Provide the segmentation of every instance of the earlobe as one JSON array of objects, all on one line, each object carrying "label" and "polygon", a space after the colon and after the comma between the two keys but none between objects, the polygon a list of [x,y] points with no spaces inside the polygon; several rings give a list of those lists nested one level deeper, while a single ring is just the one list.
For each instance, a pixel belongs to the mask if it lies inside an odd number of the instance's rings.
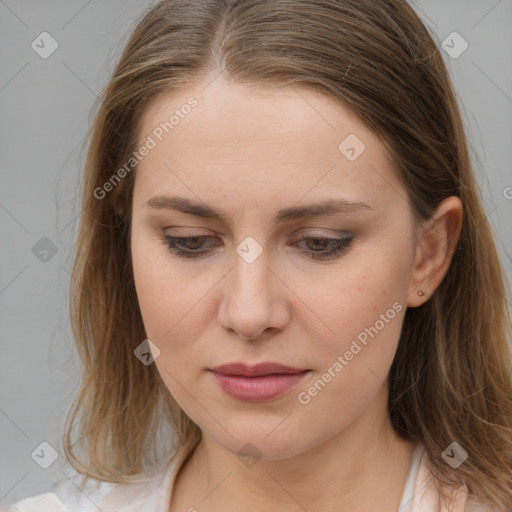
[{"label": "earlobe", "polygon": [[459,198],[454,195],[443,200],[439,205],[432,218],[427,221],[423,227],[417,243],[416,256],[408,293],[407,307],[416,307],[424,303],[434,292],[441,283],[449,268],[458,242],[462,226],[463,212],[462,204]]}]

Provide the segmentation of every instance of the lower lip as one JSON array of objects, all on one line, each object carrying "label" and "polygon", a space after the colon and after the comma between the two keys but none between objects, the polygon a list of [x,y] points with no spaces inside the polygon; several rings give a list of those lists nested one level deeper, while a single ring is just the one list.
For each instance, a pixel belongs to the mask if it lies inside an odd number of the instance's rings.
[{"label": "lower lip", "polygon": [[212,372],[223,391],[234,398],[245,401],[258,402],[269,400],[277,397],[285,393],[299,383],[309,371],[305,370],[304,372],[289,374],[277,374],[253,377],[226,375]]}]

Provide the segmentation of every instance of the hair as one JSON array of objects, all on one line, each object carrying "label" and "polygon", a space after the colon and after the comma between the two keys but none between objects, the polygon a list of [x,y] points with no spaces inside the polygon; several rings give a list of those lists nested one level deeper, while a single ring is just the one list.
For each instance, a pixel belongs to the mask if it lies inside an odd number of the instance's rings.
[{"label": "hair", "polygon": [[[103,91],[90,131],[82,185],[82,213],[73,258],[70,312],[74,337],[82,361],[83,379],[65,425],[65,454],[74,468],[88,478],[124,483],[156,460],[159,428],[168,424],[176,434],[170,456],[178,458],[180,471],[201,440],[201,431],[172,398],[154,364],[145,366],[134,356],[134,350],[146,337],[135,289],[129,242],[132,197],[136,166],[101,200],[95,194],[130,157],[137,148],[142,114],[149,101],[163,93],[179,90],[221,74],[230,84],[272,89],[294,84],[330,95],[351,109],[383,142],[407,190],[415,225],[430,218],[441,201],[450,196],[460,197],[464,211],[461,232],[447,275],[428,301],[419,307],[407,309],[396,354],[390,370],[388,411],[394,428],[403,439],[422,442],[428,454],[430,469],[443,499],[445,486],[465,486],[471,496],[497,506],[512,507],[512,361],[509,344],[511,325],[508,303],[510,294],[474,174],[456,94],[438,44],[406,0],[164,0],[148,8],[132,32],[110,80]],[[441,453],[456,440],[470,455],[456,471],[447,466]]]}]

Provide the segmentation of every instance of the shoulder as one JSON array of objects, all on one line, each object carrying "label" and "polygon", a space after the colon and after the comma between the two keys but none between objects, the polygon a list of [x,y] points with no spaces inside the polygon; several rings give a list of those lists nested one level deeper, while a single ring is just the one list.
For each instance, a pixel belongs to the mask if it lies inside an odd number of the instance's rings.
[{"label": "shoulder", "polygon": [[410,508],[411,512],[432,512],[438,510],[441,512],[498,512],[490,505],[472,501],[468,496],[467,490],[464,486],[451,491],[450,501],[449,505],[441,505],[439,494],[429,467],[429,455],[422,445],[418,452],[418,461],[413,494]]},{"label": "shoulder", "polygon": [[85,484],[79,482],[81,475],[77,473],[70,477],[61,480],[57,483],[47,492],[25,498],[13,505],[8,512],[87,512],[97,510],[94,504],[102,499],[104,495],[108,494],[116,484],[89,479]]},{"label": "shoulder", "polygon": [[99,509],[105,512],[122,510],[128,512],[132,510],[140,510],[141,503],[149,507],[156,512],[160,510],[168,510],[164,506],[170,498],[171,485],[175,467],[175,463],[170,460],[166,459],[147,470],[130,478],[130,482],[121,484],[90,479],[84,484],[79,483],[80,475],[75,473],[74,477],[63,480],[57,484],[48,492],[23,499],[12,506],[8,512],[95,512]]},{"label": "shoulder", "polygon": [[[23,499],[12,506],[8,512],[70,512],[69,508],[65,506],[56,494],[51,492],[41,494]],[[87,509],[74,509],[81,512]]]}]

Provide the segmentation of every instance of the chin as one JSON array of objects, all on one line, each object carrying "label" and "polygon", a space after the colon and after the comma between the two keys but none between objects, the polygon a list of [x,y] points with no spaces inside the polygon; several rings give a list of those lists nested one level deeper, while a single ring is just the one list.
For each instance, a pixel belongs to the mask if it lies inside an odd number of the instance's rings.
[{"label": "chin", "polygon": [[307,451],[317,445],[321,444],[322,440],[305,440],[304,433],[297,429],[295,433],[287,429],[283,429],[280,433],[276,427],[279,423],[272,420],[272,427],[266,428],[266,422],[260,423],[258,428],[254,428],[254,425],[240,425],[235,436],[231,437],[223,431],[221,437],[209,435],[216,443],[220,444],[224,449],[241,458],[242,462],[246,459],[261,460],[282,460],[291,458]]}]

